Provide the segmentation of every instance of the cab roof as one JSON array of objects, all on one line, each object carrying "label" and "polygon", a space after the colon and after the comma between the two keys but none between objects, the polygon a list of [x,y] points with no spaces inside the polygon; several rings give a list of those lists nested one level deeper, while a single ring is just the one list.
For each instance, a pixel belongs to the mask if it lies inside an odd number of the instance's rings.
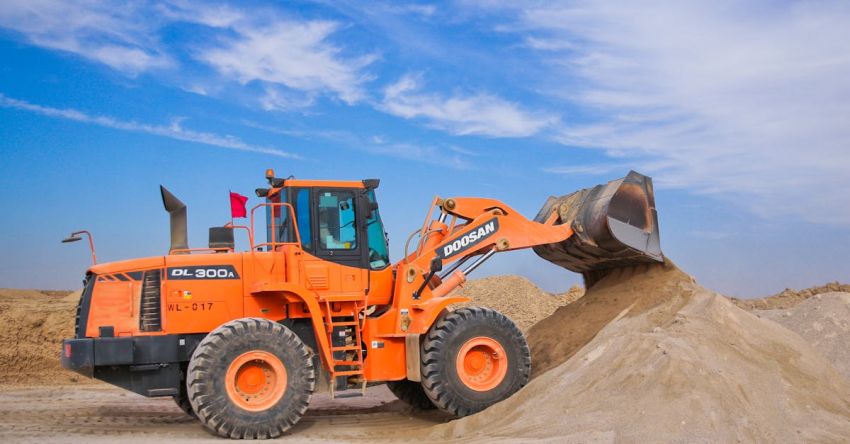
[{"label": "cab roof", "polygon": [[347,188],[365,188],[364,181],[348,181],[326,180],[289,179],[286,179],[284,183],[283,187],[324,187]]},{"label": "cab roof", "polygon": [[272,188],[259,188],[255,190],[258,197],[266,197],[274,195],[287,188],[298,187],[318,187],[337,188],[360,189],[376,189],[379,185],[380,179],[366,179],[359,181],[314,180],[294,179],[296,178],[280,179],[272,177],[268,179]]}]

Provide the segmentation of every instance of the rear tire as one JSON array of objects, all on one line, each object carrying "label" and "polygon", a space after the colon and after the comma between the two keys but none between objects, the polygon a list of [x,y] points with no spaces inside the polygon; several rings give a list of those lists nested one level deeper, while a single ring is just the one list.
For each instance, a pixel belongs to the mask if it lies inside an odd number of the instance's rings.
[{"label": "rear tire", "polygon": [[502,314],[488,308],[469,307],[443,313],[430,329],[421,346],[422,358],[421,370],[423,391],[438,408],[456,416],[466,416],[480,411],[511,396],[528,382],[530,371],[530,353],[524,336],[512,321]]},{"label": "rear tire", "polygon": [[264,439],[278,437],[297,423],[306,410],[315,387],[316,374],[311,353],[297,335],[283,325],[262,318],[243,318],[226,323],[207,335],[196,348],[189,363],[187,378],[187,390],[190,402],[200,421],[207,429],[220,436],[238,439]]},{"label": "rear tire", "polygon": [[431,400],[429,399],[424,390],[421,383],[405,379],[398,381],[388,381],[387,385],[390,391],[399,399],[417,410],[432,410],[437,408]]}]

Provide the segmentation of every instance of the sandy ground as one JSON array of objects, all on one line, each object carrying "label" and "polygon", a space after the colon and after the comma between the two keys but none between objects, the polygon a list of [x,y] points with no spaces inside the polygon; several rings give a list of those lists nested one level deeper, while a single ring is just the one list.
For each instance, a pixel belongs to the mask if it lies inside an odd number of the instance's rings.
[{"label": "sandy ground", "polygon": [[[789,291],[753,302],[732,300],[700,287],[690,276],[670,265],[636,269],[607,277],[585,295],[581,288],[562,295],[549,295],[522,278],[503,276],[473,281],[462,291],[483,305],[502,310],[527,332],[534,360],[532,382],[511,398],[471,417],[455,420],[439,413],[413,411],[382,386],[369,388],[366,397],[332,400],[325,394],[316,394],[306,416],[281,440],[289,442],[535,442],[850,442],[850,382],[845,376],[848,306],[846,294],[817,296],[829,291],[847,291],[837,283],[797,292]],[[71,336],[77,294],[28,290],[0,290],[0,442],[223,442],[178,409],[170,398],[147,398],[66,372],[58,366],[58,345],[61,338]]]},{"label": "sandy ground", "polygon": [[831,282],[824,285],[816,286],[800,290],[786,289],[779,293],[766,297],[751,299],[746,299],[730,298],[736,305],[747,310],[762,310],[787,309],[795,306],[817,295],[833,292],[850,292],[850,284],[846,284],[838,282]]},{"label": "sandy ground", "polygon": [[63,384],[79,382],[85,378],[62,369],[59,363],[59,355],[62,339],[72,337],[77,303],[79,299],[79,292],[0,289],[0,385],[28,383],[39,384]]},{"label": "sandy ground", "polygon": [[[77,386],[29,387],[0,387],[0,442],[89,442],[129,443],[142,442],[227,442],[210,434],[194,419],[181,412],[170,398],[148,398],[103,384]],[[396,441],[394,432],[402,432],[407,436],[423,434],[435,425],[449,420],[446,416],[436,412],[414,412],[394,397],[384,385],[368,388],[366,397],[332,400],[326,395],[315,395],[307,413],[291,431],[281,438],[280,442],[310,442],[315,443]]]},{"label": "sandy ground", "polygon": [[763,310],[754,310],[753,313],[757,316],[771,320],[797,333],[806,340],[825,357],[832,362],[835,368],[850,382],[850,292],[828,292],[815,295],[794,306],[785,309]]},{"label": "sandy ground", "polygon": [[532,381],[514,396],[479,413],[434,427],[429,434],[437,439],[485,439],[502,442],[542,440],[565,443],[612,442],[847,442],[850,435],[850,382],[844,379],[831,363],[796,333],[735,306],[728,298],[704,288],[671,263],[621,269],[604,278],[576,302],[563,307],[531,328],[528,336],[534,367]]}]

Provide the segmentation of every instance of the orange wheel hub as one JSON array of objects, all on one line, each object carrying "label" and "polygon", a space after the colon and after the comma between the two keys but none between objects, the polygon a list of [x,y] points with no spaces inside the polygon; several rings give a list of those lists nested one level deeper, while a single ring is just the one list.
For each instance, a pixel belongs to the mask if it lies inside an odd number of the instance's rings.
[{"label": "orange wheel hub", "polygon": [[229,397],[237,406],[248,411],[262,411],[274,406],[282,397],[286,391],[287,379],[286,369],[278,357],[265,351],[253,350],[242,354],[232,361],[228,368],[226,375],[225,387]]},{"label": "orange wheel hub", "polygon": [[476,391],[488,391],[498,386],[504,379],[508,369],[507,356],[503,347],[498,341],[487,337],[476,337],[467,341],[461,348],[457,356],[456,365],[458,375],[461,381],[469,388]]}]

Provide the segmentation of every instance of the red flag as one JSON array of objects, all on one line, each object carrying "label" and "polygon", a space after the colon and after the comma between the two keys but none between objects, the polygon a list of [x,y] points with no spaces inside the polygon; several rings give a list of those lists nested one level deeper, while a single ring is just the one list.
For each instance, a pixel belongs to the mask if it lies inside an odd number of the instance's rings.
[{"label": "red flag", "polygon": [[230,192],[231,214],[232,218],[242,218],[247,217],[246,203],[248,199],[248,197],[238,194],[239,193]]}]

